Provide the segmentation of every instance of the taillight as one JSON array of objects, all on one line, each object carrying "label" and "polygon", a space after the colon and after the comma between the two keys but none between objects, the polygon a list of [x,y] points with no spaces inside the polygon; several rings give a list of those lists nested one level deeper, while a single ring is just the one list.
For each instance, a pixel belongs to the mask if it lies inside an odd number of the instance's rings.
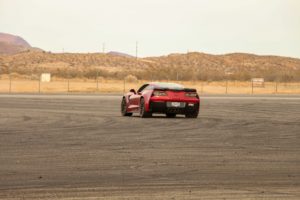
[{"label": "taillight", "polygon": [[185,96],[190,97],[197,97],[198,96],[197,93],[185,93]]},{"label": "taillight", "polygon": [[153,94],[153,96],[167,96],[167,93],[164,91],[154,91]]}]

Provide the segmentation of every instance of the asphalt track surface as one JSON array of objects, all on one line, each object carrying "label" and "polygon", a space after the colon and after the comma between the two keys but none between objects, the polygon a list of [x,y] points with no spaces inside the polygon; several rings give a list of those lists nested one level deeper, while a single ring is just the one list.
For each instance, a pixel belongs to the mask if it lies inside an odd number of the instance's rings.
[{"label": "asphalt track surface", "polygon": [[132,117],[123,117],[119,114],[121,96],[97,95],[9,95],[1,94],[0,99],[0,199],[300,199],[300,96],[202,96],[199,119],[189,119],[179,117],[170,120],[161,115],[148,119],[141,119],[136,115]]}]

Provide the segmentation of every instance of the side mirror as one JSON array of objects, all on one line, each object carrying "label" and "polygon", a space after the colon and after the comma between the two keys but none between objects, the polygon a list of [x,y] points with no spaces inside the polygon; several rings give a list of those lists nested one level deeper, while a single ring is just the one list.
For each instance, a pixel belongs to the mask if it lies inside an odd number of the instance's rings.
[{"label": "side mirror", "polygon": [[134,93],[135,95],[136,93],[136,91],[134,89],[130,89],[130,92]]}]

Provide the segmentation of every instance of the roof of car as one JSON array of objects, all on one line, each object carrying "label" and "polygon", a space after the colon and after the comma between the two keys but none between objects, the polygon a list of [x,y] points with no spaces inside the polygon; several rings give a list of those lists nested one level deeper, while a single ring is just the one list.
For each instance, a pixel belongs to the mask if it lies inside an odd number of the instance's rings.
[{"label": "roof of car", "polygon": [[184,86],[176,83],[162,82],[152,82],[148,84],[151,85],[152,85],[156,87],[165,88],[184,88]]}]

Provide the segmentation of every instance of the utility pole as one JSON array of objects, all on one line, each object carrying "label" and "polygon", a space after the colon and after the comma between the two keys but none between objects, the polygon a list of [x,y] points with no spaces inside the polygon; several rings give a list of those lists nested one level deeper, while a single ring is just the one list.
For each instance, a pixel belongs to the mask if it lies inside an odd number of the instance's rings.
[{"label": "utility pole", "polygon": [[105,43],[102,43],[102,51],[104,55],[105,52]]},{"label": "utility pole", "polygon": [[136,40],[136,59],[138,59],[138,42]]},{"label": "utility pole", "polygon": [[242,67],[246,66],[245,65],[245,59],[244,54],[242,58],[243,58],[243,66]]}]

